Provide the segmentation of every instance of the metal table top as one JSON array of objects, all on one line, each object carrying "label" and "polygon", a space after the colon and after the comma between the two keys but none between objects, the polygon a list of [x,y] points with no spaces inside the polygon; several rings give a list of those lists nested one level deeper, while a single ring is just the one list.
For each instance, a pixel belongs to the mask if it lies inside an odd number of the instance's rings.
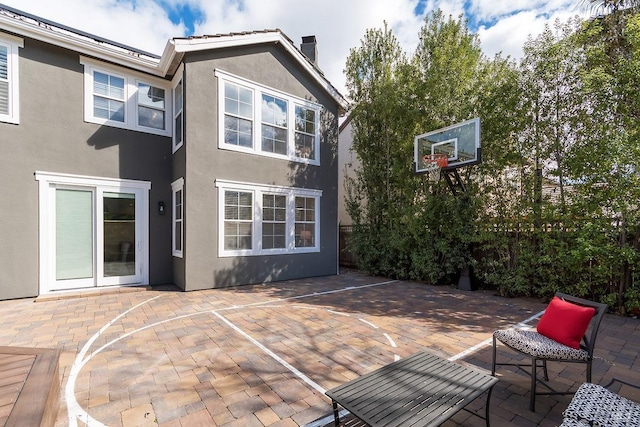
[{"label": "metal table top", "polygon": [[492,388],[499,379],[480,371],[445,359],[429,352],[420,352],[385,366],[325,392],[332,400],[371,426],[398,426],[402,425],[421,426],[437,426],[447,420],[484,392]]}]

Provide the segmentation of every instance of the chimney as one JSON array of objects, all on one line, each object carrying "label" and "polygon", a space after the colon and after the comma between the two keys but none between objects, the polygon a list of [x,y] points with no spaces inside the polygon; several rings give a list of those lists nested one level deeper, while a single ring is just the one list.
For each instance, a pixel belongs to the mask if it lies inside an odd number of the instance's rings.
[{"label": "chimney", "polygon": [[318,60],[316,36],[302,36],[302,44],[299,46],[302,52],[316,67],[318,64]]}]

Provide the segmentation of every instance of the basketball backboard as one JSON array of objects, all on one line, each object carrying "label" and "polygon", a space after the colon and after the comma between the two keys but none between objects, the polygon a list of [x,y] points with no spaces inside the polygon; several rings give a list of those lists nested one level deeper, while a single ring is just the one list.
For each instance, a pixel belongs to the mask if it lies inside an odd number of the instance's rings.
[{"label": "basketball backboard", "polygon": [[467,166],[481,163],[480,136],[480,119],[476,118],[440,129],[416,136],[414,140],[414,151],[415,173],[429,173],[428,162],[434,155],[443,154],[447,155],[447,165],[441,168],[444,170],[448,170],[457,168],[461,166]]}]

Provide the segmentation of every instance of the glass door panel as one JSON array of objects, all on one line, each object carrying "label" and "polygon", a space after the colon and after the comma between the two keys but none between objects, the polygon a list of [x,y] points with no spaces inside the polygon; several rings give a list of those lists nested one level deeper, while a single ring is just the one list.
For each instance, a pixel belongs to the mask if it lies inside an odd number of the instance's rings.
[{"label": "glass door panel", "polygon": [[55,277],[61,288],[68,287],[82,286],[84,282],[93,283],[94,272],[93,203],[93,192],[89,190],[56,189],[55,194]]},{"label": "glass door panel", "polygon": [[136,272],[136,193],[129,193],[103,192],[103,274],[105,278],[110,277],[135,276]]}]

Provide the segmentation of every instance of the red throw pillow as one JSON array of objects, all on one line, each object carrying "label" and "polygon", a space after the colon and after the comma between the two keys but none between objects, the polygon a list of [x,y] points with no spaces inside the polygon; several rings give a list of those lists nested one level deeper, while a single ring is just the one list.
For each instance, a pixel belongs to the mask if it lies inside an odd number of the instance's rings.
[{"label": "red throw pillow", "polygon": [[538,323],[537,328],[538,333],[565,345],[576,349],[580,349],[580,342],[584,335],[595,312],[594,307],[585,307],[568,302],[556,297],[554,297],[549,304],[545,312]]}]

